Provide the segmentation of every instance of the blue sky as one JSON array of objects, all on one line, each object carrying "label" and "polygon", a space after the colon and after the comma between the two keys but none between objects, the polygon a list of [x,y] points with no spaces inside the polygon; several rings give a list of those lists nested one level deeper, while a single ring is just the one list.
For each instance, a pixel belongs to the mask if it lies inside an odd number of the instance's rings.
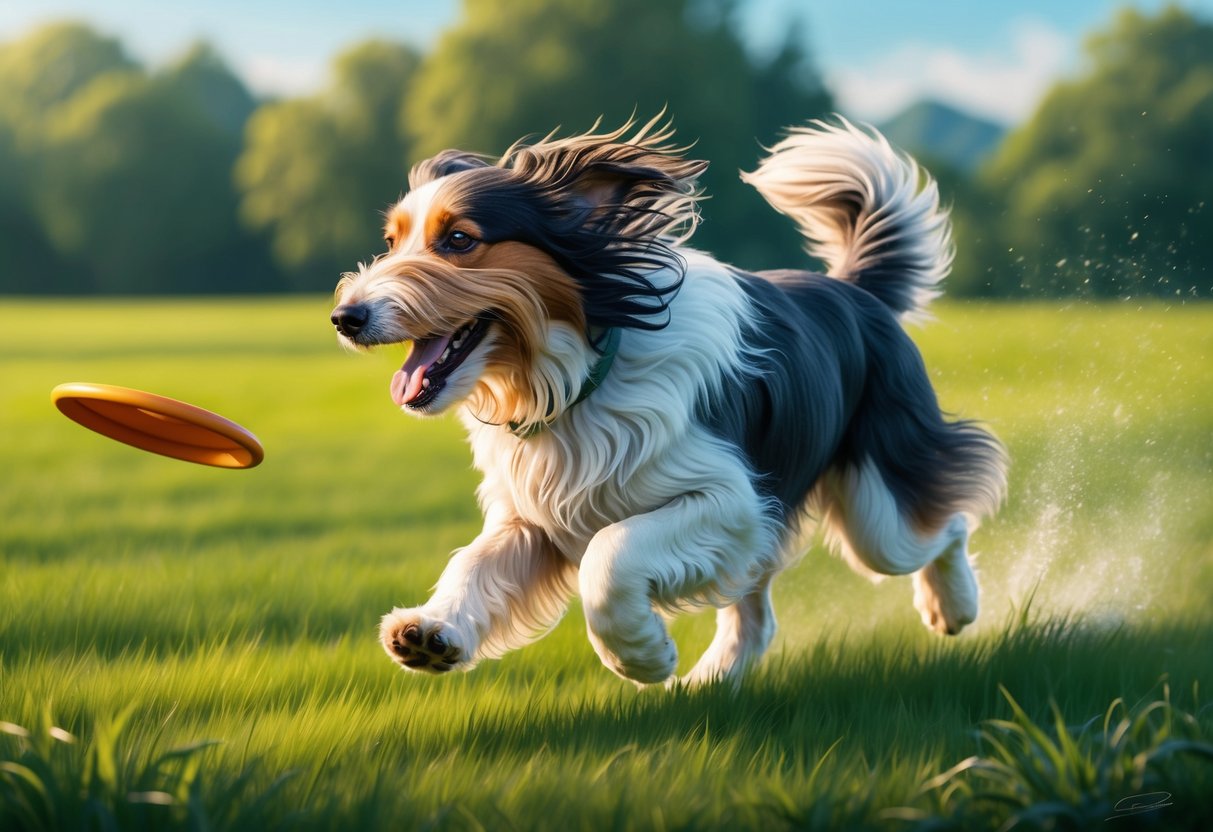
[{"label": "blue sky", "polygon": [[[1052,81],[1081,67],[1081,42],[1086,33],[1107,23],[1118,8],[1127,4],[1152,12],[1167,0],[1138,0],[1128,3],[1099,0],[1020,0],[984,3],[979,0],[743,0],[744,35],[759,51],[783,35],[792,16],[804,15],[814,58],[845,112],[859,118],[878,121],[923,96],[933,96],[1008,124],[1026,116]],[[163,0],[0,0],[0,41],[14,39],[39,23],[62,18],[80,18],[123,40],[134,55],[153,64],[169,59],[198,37],[212,41],[253,88],[261,93],[302,94],[323,85],[329,59],[346,45],[369,36],[405,40],[425,47],[460,16],[460,0],[218,0],[174,3]],[[1213,0],[1183,0],[1179,4],[1213,20]]]}]

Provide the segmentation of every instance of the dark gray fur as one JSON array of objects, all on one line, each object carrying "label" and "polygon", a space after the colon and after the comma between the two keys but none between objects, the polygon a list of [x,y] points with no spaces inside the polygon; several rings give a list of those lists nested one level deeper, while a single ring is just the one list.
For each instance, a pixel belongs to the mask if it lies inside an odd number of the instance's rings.
[{"label": "dark gray fur", "polygon": [[777,500],[786,522],[793,522],[828,469],[859,465],[867,458],[875,464],[905,518],[922,531],[938,530],[958,510],[980,516],[993,512],[1004,489],[1005,456],[996,439],[972,421],[948,421],[941,411],[919,352],[886,304],[854,284],[813,273],[788,270],[736,275],[757,312],[745,333],[746,345],[755,356],[751,371],[741,379],[727,382],[720,398],[704,404],[704,419],[715,432],[743,450],[758,479],[760,492]]}]

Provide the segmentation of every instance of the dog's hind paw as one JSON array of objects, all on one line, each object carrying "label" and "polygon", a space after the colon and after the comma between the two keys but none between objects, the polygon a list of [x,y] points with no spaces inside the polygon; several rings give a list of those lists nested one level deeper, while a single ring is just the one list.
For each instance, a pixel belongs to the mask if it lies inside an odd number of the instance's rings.
[{"label": "dog's hind paw", "polygon": [[397,609],[384,616],[380,631],[380,640],[389,657],[406,669],[436,673],[444,673],[468,663],[470,657],[454,630],[442,622],[425,617],[415,610]]},{"label": "dog's hind paw", "polygon": [[955,635],[976,619],[978,611],[978,584],[967,559],[962,550],[958,557],[943,557],[914,574],[914,603],[926,628],[942,635]]}]

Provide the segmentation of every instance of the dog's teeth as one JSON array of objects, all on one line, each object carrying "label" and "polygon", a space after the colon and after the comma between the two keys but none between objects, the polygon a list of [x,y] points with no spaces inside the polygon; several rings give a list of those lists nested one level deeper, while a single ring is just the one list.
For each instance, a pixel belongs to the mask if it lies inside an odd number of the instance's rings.
[{"label": "dog's teeth", "polygon": [[449,356],[451,347],[449,345],[443,352],[441,356],[437,359],[437,363],[442,364]]},{"label": "dog's teeth", "polygon": [[423,379],[422,384],[423,389],[428,389],[430,386],[430,379],[427,378]]}]

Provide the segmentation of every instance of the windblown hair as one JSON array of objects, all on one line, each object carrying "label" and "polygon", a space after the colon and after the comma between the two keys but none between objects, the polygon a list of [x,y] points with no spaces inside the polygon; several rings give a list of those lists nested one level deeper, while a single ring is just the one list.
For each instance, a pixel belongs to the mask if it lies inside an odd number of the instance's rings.
[{"label": "windblown hair", "polygon": [[410,186],[416,188],[438,178],[451,177],[452,197],[467,206],[466,215],[489,232],[488,242],[509,238],[536,246],[552,257],[580,286],[588,325],[599,327],[627,326],[644,329],[659,329],[667,323],[669,303],[681,286],[686,264],[675,247],[690,237],[697,225],[698,180],[708,163],[679,157],[685,149],[674,144],[671,124],[654,119],[638,127],[633,120],[613,131],[597,133],[598,123],[587,133],[562,139],[549,135],[534,143],[516,142],[493,166],[480,155],[448,150],[415,165],[410,174]]}]

